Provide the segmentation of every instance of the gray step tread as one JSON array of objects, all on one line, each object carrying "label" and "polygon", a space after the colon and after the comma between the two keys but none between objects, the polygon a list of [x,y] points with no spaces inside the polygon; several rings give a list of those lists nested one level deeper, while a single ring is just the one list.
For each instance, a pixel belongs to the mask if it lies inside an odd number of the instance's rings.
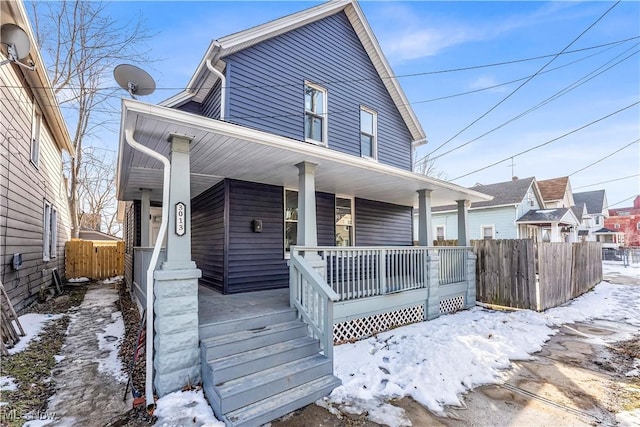
[{"label": "gray step tread", "polygon": [[249,311],[246,318],[237,318],[232,320],[228,320],[212,322],[203,321],[199,326],[200,333],[210,337],[224,335],[252,328],[257,328],[276,323],[281,323],[297,319],[297,311],[292,308],[283,308],[283,309],[267,313],[253,315]]},{"label": "gray step tread", "polygon": [[[219,384],[215,386],[216,391],[223,400],[232,396],[238,395],[268,383],[280,380],[284,377],[290,377],[294,379],[301,373],[319,366],[332,363],[329,359],[322,355],[318,354],[313,355],[267,369],[248,375]],[[332,372],[332,365],[328,369],[328,373]]]},{"label": "gray step tread", "polygon": [[280,332],[294,329],[301,328],[301,325],[306,327],[305,324],[298,320],[271,325],[250,330],[243,331],[207,338],[201,342],[208,347],[213,347],[245,340],[251,339],[256,337],[268,335],[276,332]]},{"label": "gray step tread", "polygon": [[309,404],[326,395],[330,394],[332,390],[341,384],[340,380],[332,375],[326,375],[322,377],[265,399],[228,413],[223,416],[226,425],[231,426],[257,426],[287,414],[293,411]]},{"label": "gray step tread", "polygon": [[[220,370],[247,363],[255,360],[264,358],[278,353],[282,353],[306,346],[317,344],[319,341],[307,336],[277,343],[241,353],[231,355],[217,358],[209,358],[208,362],[212,367],[214,371]],[[319,354],[319,349],[310,354]]]}]

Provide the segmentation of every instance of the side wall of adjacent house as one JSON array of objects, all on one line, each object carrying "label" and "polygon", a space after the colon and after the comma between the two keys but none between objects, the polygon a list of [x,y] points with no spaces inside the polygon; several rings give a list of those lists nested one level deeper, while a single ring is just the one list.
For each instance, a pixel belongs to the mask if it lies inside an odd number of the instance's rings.
[{"label": "side wall of adjacent house", "polygon": [[133,283],[134,259],[134,247],[139,246],[141,241],[141,231],[140,227],[141,209],[141,205],[139,200],[126,203],[125,214],[123,222],[123,235],[125,242],[125,281],[130,289]]},{"label": "side wall of adjacent house", "polygon": [[[469,238],[472,240],[482,239],[482,227],[486,227],[493,226],[495,230],[494,239],[517,239],[517,227],[515,223],[516,217],[516,208],[513,206],[500,207],[472,210],[468,212],[468,224]],[[458,239],[457,212],[433,212],[432,217],[434,239],[437,239],[436,228],[439,226],[445,226],[445,240]]]},{"label": "side wall of adjacent house", "polygon": [[[40,288],[52,284],[52,269],[56,269],[64,277],[65,242],[70,239],[70,221],[62,168],[62,153],[54,141],[43,114],[39,143],[40,151],[37,165],[31,161],[31,144],[34,106],[41,111],[50,107],[46,105],[39,105],[30,89],[26,88],[27,84],[21,69],[9,63],[0,68],[0,129],[0,277],[12,302],[19,311],[34,301]],[[50,205],[57,215],[57,243],[55,253],[47,260],[44,253],[45,204]],[[19,271],[12,268],[12,260],[15,253],[21,253],[23,262]]]},{"label": "side wall of adjacent house", "polygon": [[[228,93],[226,120],[234,123],[299,140],[304,140],[304,82],[316,84],[327,90],[328,108],[328,147],[349,154],[360,156],[360,107],[366,107],[377,112],[378,161],[407,170],[412,170],[411,135],[390,96],[345,14],[341,12],[245,49],[225,57]],[[202,103],[201,114],[214,118],[219,118],[219,91],[217,85]],[[185,106],[180,108],[193,110],[193,106]]]}]

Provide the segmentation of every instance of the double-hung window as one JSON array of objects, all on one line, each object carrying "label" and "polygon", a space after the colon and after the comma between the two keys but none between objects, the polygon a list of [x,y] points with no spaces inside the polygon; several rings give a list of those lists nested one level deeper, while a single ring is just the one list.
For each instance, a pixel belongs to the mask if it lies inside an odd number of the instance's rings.
[{"label": "double-hung window", "polygon": [[327,146],[327,93],[326,89],[314,84],[306,82],[304,88],[305,112],[304,125],[305,141]]},{"label": "double-hung window", "polygon": [[335,202],[335,214],[336,222],[335,226],[336,246],[354,246],[353,231],[353,199],[350,198],[336,197]]},{"label": "double-hung window", "polygon": [[495,238],[495,228],[492,224],[491,226],[483,226],[481,227],[482,233],[482,238],[485,240],[491,240]]},{"label": "double-hung window", "polygon": [[436,226],[436,240],[441,241],[445,240],[446,233],[445,232],[445,226]]},{"label": "double-hung window", "polygon": [[44,204],[43,221],[43,260],[48,261],[53,258],[57,258],[57,210],[52,204],[45,200]]},{"label": "double-hung window", "polygon": [[375,111],[361,106],[360,111],[360,134],[361,156],[377,160],[377,115]]},{"label": "double-hung window", "polygon": [[285,228],[284,239],[285,256],[287,256],[290,252],[290,247],[297,244],[298,208],[298,192],[294,190],[285,190],[284,211],[285,216],[284,221]]},{"label": "double-hung window", "polygon": [[30,152],[30,159],[33,164],[37,167],[39,162],[40,148],[40,137],[41,129],[42,115],[38,107],[34,103],[32,113],[32,130]]}]

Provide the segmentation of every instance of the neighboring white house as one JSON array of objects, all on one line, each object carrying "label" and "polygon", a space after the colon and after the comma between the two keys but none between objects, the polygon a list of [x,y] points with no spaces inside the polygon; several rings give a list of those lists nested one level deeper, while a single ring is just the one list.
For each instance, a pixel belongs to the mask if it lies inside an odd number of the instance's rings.
[{"label": "neighboring white house", "polygon": [[596,235],[593,233],[604,228],[605,219],[609,217],[608,206],[605,190],[597,190],[593,191],[576,193],[572,194],[575,204],[575,209],[584,209],[580,217],[581,221],[578,231],[581,240],[586,241],[596,241]]},{"label": "neighboring white house", "polygon": [[[48,286],[52,281],[52,273],[55,268],[64,276],[65,243],[70,237],[69,213],[62,169],[63,165],[63,150],[73,155],[73,150],[67,129],[53,91],[22,1],[2,1],[1,5],[0,24],[5,25],[16,25],[26,32],[31,46],[29,55],[21,60],[23,64],[35,64],[35,71],[10,61],[0,66],[0,267],[0,278],[13,304],[18,310],[22,310],[34,300],[42,286]],[[0,51],[0,63],[8,58],[7,44],[4,39]]]},{"label": "neighboring white house", "polygon": [[[577,240],[576,228],[580,222],[573,210],[565,205],[573,202],[568,179],[551,180],[545,181],[549,202],[547,203],[539,184],[534,177],[521,179],[515,178],[510,181],[485,185],[477,184],[471,189],[493,196],[491,201],[472,203],[468,210],[468,218],[469,236],[471,240],[484,239],[513,239],[530,238],[536,241],[547,241],[556,242]],[[457,219],[457,210],[455,205],[432,208],[433,228],[434,240],[454,240],[458,238]],[[414,214],[414,222],[418,219]]]}]

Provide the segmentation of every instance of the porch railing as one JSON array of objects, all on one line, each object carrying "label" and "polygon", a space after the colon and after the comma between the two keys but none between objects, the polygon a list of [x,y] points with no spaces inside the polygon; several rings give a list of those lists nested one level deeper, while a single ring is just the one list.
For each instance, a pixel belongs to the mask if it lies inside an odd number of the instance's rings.
[{"label": "porch railing", "polygon": [[296,247],[297,253],[313,252],[318,254],[326,264],[325,281],[339,296],[339,301],[363,298],[428,287],[428,260],[430,255],[439,255],[439,284],[444,285],[466,281],[468,247]]},{"label": "porch railing", "polygon": [[320,341],[321,348],[327,358],[333,361],[333,302],[339,300],[339,295],[328,286],[320,275],[314,269],[307,260],[300,256],[294,248],[291,253],[290,266],[290,305],[297,309],[302,319],[308,326],[313,336]]},{"label": "porch railing", "polygon": [[467,262],[468,253],[471,249],[471,247],[437,247],[430,250],[434,251],[439,257],[439,284],[444,285],[462,282],[467,280]]},{"label": "porch railing", "polygon": [[[133,268],[133,283],[132,290],[142,309],[146,308],[147,276],[147,270],[151,261],[153,251],[153,247],[134,247]],[[166,252],[164,248],[160,251],[156,267],[166,260]]]}]

